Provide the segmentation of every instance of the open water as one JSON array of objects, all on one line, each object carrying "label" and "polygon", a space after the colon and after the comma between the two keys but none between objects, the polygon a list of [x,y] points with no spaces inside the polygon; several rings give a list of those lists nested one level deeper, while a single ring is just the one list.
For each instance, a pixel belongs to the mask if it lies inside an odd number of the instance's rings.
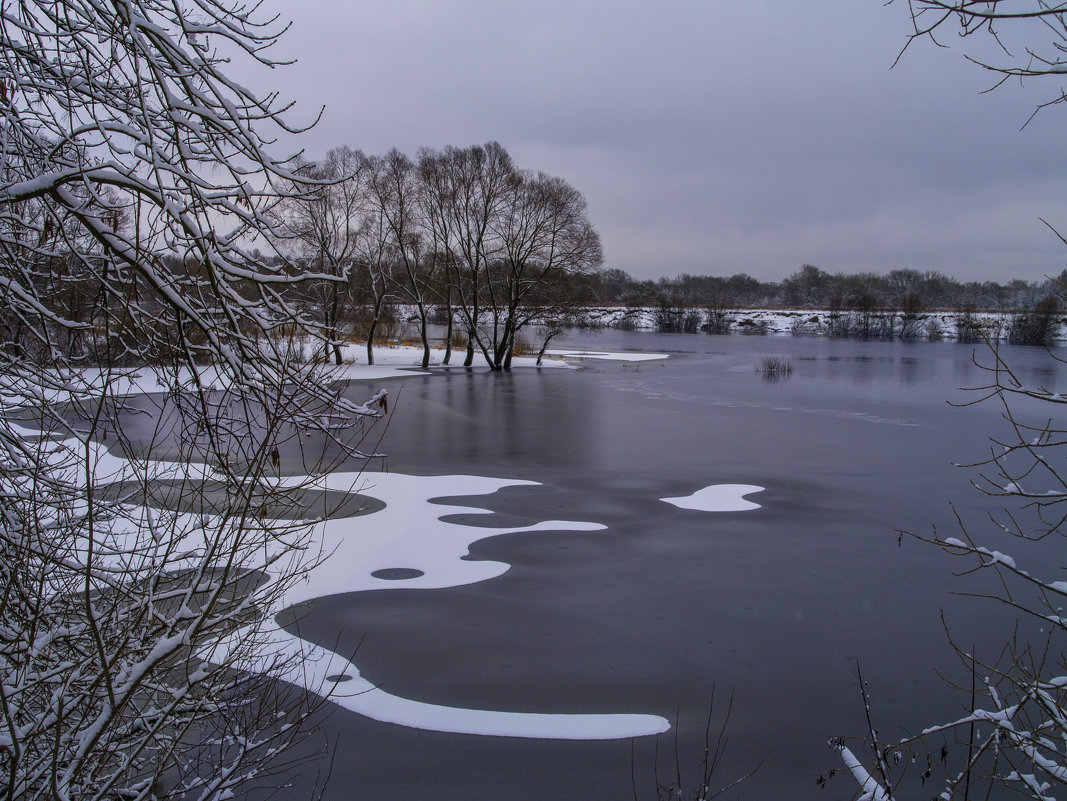
[{"label": "open water", "polygon": [[[456,801],[656,798],[656,785],[681,780],[690,792],[698,782],[710,708],[713,743],[732,696],[727,749],[712,784],[723,785],[763,764],[726,798],[850,799],[857,787],[842,775],[820,790],[815,779],[841,763],[825,741],[832,735],[864,735],[866,723],[856,679],[857,663],[869,684],[875,726],[890,738],[962,715],[969,700],[937,674],[970,683],[945,634],[990,659],[1010,632],[1015,616],[1003,605],[958,594],[991,589],[987,576],[956,577],[962,562],[898,532],[958,536],[951,503],[977,536],[1008,553],[1026,550],[997,538],[984,516],[1002,505],[970,486],[976,471],[952,466],[988,456],[990,435],[1006,431],[1000,408],[992,402],[960,409],[990,377],[972,364],[975,348],[953,343],[856,342],[806,338],[611,333],[573,336],[556,347],[666,352],[667,360],[634,364],[589,361],[578,371],[518,369],[506,374],[456,368],[388,382],[394,414],[379,448],[390,471],[428,475],[459,473],[539,482],[461,501],[495,513],[457,522],[513,527],[555,518],[602,523],[605,531],[514,534],[475,542],[469,558],[507,562],[511,569],[492,580],[441,590],[392,589],[322,597],[302,623],[302,635],[339,652],[350,649],[363,676],[397,696],[450,706],[530,712],[639,712],[670,718],[673,731],[654,739],[580,742],[445,734],[378,722],[344,710],[334,711],[304,749],[330,755],[302,767],[284,799],[304,799],[329,774],[326,798]],[[684,510],[660,501],[718,483],[759,484],[758,509],[730,514]],[[1056,390],[1067,388],[1067,375],[1041,349],[1004,348],[1024,381]],[[781,381],[766,381],[754,368],[768,354],[786,356],[794,370]],[[1037,547],[1035,569],[1061,570],[1057,561]]]}]

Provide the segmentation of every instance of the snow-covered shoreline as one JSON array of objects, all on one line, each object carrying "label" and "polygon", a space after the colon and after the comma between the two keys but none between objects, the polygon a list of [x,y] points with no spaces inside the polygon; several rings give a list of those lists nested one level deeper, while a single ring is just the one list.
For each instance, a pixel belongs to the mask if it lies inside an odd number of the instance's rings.
[{"label": "snow-covered shoreline", "polygon": [[[834,312],[828,309],[808,308],[777,308],[728,308],[717,310],[731,321],[731,333],[797,334],[818,335],[820,326],[824,326]],[[657,331],[656,316],[659,310],[652,307],[633,308],[621,307],[595,307],[587,310],[597,326],[645,331]],[[940,327],[942,340],[957,338],[957,322],[966,313],[950,310],[925,311],[916,315],[917,324],[921,327],[932,321]],[[967,316],[984,329],[1004,335],[1013,315],[1009,312],[972,312]],[[871,311],[870,316],[874,319],[896,318],[899,326],[900,312],[889,310]],[[705,308],[694,307],[679,309],[682,313],[704,314]],[[842,310],[836,313],[842,316],[859,313],[849,310]],[[1067,341],[1067,331],[1062,331],[1059,338]]]},{"label": "snow-covered shoreline", "polygon": [[[417,345],[374,345],[374,365],[366,364],[366,345],[347,343],[341,346],[343,365],[331,367],[331,377],[342,379],[377,379],[408,376],[427,373],[421,367],[423,348]],[[585,360],[632,362],[667,359],[669,354],[626,351],[596,351],[565,349],[548,349],[539,365],[535,356],[514,355],[510,368],[574,369]],[[461,367],[464,356],[463,350],[453,349],[452,358],[449,365],[443,365],[445,351],[443,347],[433,346],[430,353],[430,368],[444,367],[453,368]],[[476,354],[474,368],[487,368],[480,354]]]}]

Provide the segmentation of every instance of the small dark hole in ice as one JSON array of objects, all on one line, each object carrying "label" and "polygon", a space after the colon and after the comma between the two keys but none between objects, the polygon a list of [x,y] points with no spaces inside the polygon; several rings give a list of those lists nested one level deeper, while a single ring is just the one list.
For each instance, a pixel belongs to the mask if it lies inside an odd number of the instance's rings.
[{"label": "small dark hole in ice", "polygon": [[374,571],[371,575],[372,577],[385,580],[402,580],[418,578],[425,574],[423,571],[412,568],[387,568]]},{"label": "small dark hole in ice", "polygon": [[326,677],[328,681],[338,683],[352,680],[352,676],[344,674],[334,674]]}]

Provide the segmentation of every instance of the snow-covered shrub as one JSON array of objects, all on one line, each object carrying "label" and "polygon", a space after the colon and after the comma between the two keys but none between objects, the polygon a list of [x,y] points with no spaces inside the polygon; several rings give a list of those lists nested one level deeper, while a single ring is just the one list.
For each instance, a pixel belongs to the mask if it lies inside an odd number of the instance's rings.
[{"label": "snow-covered shrub", "polygon": [[770,329],[769,323],[763,319],[746,318],[737,322],[737,329],[740,333],[756,335],[765,335],[769,333]]},{"label": "snow-covered shrub", "polygon": [[797,317],[792,320],[790,324],[790,331],[793,336],[807,336],[816,335],[819,331],[819,326],[820,318],[816,315],[807,318],[803,317]]},{"label": "snow-covered shrub", "polygon": [[659,301],[654,311],[654,325],[656,330],[661,333],[697,333],[701,323],[699,311],[686,307],[679,302],[664,298]]},{"label": "snow-covered shrub", "polygon": [[957,341],[964,344],[976,344],[985,340],[992,333],[987,325],[972,311],[965,310],[956,315],[955,324]]},{"label": "snow-covered shrub", "polygon": [[1019,312],[1012,316],[1008,324],[1007,338],[1010,344],[1048,346],[1055,340],[1061,324],[1059,319],[1060,305],[1058,298],[1051,295],[1034,304],[1032,308]]},{"label": "snow-covered shrub", "polygon": [[923,338],[928,335],[926,321],[921,315],[901,314],[900,323],[898,336],[902,339],[911,340]]},{"label": "snow-covered shrub", "polygon": [[703,326],[703,330],[710,334],[719,335],[729,334],[734,321],[726,309],[719,307],[709,307],[705,312],[705,321]]}]

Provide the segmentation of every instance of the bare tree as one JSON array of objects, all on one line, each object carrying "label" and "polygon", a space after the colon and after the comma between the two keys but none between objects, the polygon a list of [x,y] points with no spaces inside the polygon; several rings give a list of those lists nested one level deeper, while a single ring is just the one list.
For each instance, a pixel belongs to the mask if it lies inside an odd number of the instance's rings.
[{"label": "bare tree", "polygon": [[284,237],[281,244],[294,250],[300,269],[322,274],[325,278],[307,284],[307,290],[312,295],[319,314],[326,359],[333,358],[336,364],[341,364],[340,342],[342,333],[340,324],[348,299],[355,256],[357,252],[364,200],[363,186],[367,158],[359,151],[343,146],[329,151],[322,162],[301,165],[298,171],[302,180],[282,199],[280,211],[280,230]]},{"label": "bare tree", "polygon": [[524,327],[539,320],[550,321],[576,317],[580,284],[576,279],[588,273],[603,262],[600,239],[586,216],[586,202],[580,193],[563,180],[538,173],[518,173],[513,180],[509,200],[501,216],[497,236],[501,243],[500,259],[487,282],[491,315],[492,367],[509,368],[517,336]]},{"label": "bare tree", "polygon": [[448,213],[450,220],[449,264],[454,271],[453,281],[460,312],[468,333],[468,342],[464,366],[472,366],[476,346],[480,349],[489,365],[495,364],[480,329],[485,290],[485,272],[498,255],[500,244],[494,235],[494,227],[507,202],[515,171],[511,157],[499,143],[491,142],[483,146],[473,146],[467,149],[447,148],[441,155],[441,163],[449,189],[438,196],[449,201]]},{"label": "bare tree", "polygon": [[367,166],[366,199],[361,227],[360,252],[359,261],[363,269],[363,281],[368,292],[371,307],[367,335],[367,354],[368,364],[374,364],[373,345],[386,306],[393,298],[393,291],[395,287],[396,255],[391,218],[395,215],[392,208],[393,198],[387,161],[380,157],[368,157]]},{"label": "bare tree", "polygon": [[429,366],[430,350],[428,329],[432,285],[435,269],[443,263],[437,258],[426,257],[437,252],[433,247],[433,231],[425,218],[424,188],[414,162],[394,148],[381,161],[382,168],[371,185],[371,190],[384,213],[393,261],[398,265],[394,280],[399,297],[415,306],[423,351],[421,365],[424,369]]},{"label": "bare tree", "polygon": [[465,366],[471,366],[475,348],[480,349],[488,365],[496,370],[509,368],[518,333],[527,325],[552,318],[554,328],[562,319],[574,317],[575,283],[569,279],[590,272],[602,262],[600,240],[587,217],[584,197],[561,179],[516,169],[505,150],[496,142],[480,147],[421,152],[419,169],[425,206],[424,224],[435,266],[441,260],[452,275],[444,290],[448,320],[452,315],[451,297],[455,294],[459,312],[469,336]]},{"label": "bare tree", "polygon": [[454,207],[457,186],[452,182],[448,167],[451,156],[449,152],[440,153],[424,147],[418,153],[418,171],[423,190],[421,194],[423,214],[428,235],[428,256],[432,278],[431,283],[439,312],[439,319],[443,319],[446,328],[445,339],[445,352],[441,363],[448,365],[451,359],[455,310],[453,304],[455,285],[454,279],[458,276],[457,268],[454,262],[456,237]]},{"label": "bare tree", "polygon": [[[302,178],[264,150],[278,128],[289,130],[274,96],[259,98],[226,76],[223,65],[238,57],[274,66],[267,54],[281,27],[237,3],[136,0],[109,6],[86,0],[13,0],[0,8],[0,400],[0,794],[9,799],[227,798],[268,765],[294,735],[306,708],[299,692],[291,705],[270,678],[272,655],[256,637],[259,622],[271,619],[281,592],[316,555],[300,505],[273,485],[303,432],[315,430],[346,452],[375,405],[354,404],[330,392],[315,366],[297,358],[303,319],[291,301],[302,282],[336,280],[336,275],[295,273],[263,262],[250,246],[272,232],[270,209],[279,192],[291,194]],[[127,399],[138,379],[163,392],[149,401]],[[314,463],[287,465],[301,474],[324,468]]]}]

